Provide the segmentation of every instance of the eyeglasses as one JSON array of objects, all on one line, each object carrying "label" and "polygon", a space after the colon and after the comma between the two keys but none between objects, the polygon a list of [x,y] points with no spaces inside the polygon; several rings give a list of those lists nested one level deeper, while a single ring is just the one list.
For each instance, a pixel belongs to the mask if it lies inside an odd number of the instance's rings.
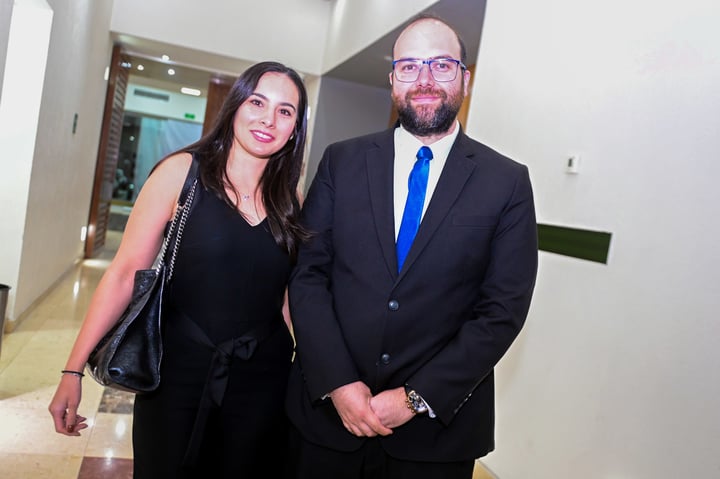
[{"label": "eyeglasses", "polygon": [[447,82],[455,80],[459,69],[466,69],[466,66],[459,60],[448,58],[438,58],[436,59],[400,59],[392,62],[393,71],[396,79],[401,82],[415,82],[418,78],[422,69],[423,65],[428,65],[429,71],[434,80],[440,82]]}]

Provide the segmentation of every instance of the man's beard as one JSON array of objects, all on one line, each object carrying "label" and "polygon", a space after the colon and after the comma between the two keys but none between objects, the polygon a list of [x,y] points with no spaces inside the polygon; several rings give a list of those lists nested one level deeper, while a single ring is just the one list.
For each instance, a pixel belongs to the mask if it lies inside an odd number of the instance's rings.
[{"label": "man's beard", "polygon": [[[398,112],[398,117],[401,125],[412,134],[422,137],[445,133],[451,128],[464,100],[464,93],[460,91],[450,96],[443,90],[419,89],[406,92],[403,102],[396,97],[392,96]],[[412,96],[419,93],[431,93],[441,96],[442,104],[435,110],[431,105],[423,105],[413,109],[411,105]]]}]

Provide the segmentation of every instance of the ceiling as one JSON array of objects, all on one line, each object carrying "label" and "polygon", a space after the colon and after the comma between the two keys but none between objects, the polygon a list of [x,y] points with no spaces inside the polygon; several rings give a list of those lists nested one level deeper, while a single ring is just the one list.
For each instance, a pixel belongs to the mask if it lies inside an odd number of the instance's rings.
[{"label": "ceiling", "polygon": [[[202,95],[207,95],[207,84],[215,77],[223,78],[231,81],[253,63],[219,55],[132,37],[124,35],[116,35],[114,40],[122,45],[131,58],[132,67],[131,81],[153,87],[165,89],[172,89],[185,86],[201,90]],[[389,88],[387,75],[390,70],[390,59],[393,43],[404,26],[401,25],[341,64],[327,72],[327,76],[375,87]],[[478,53],[485,10],[486,0],[440,0],[425,11],[437,15],[455,27],[466,44],[468,61],[473,63]],[[175,69],[175,75],[168,75],[168,68]],[[171,60],[163,61],[161,55],[168,55]],[[136,68],[140,63],[145,67],[142,72]]]},{"label": "ceiling", "polygon": [[[203,96],[207,96],[207,88],[210,81],[214,78],[218,78],[233,81],[238,75],[253,63],[216,54],[139,38],[121,34],[115,34],[113,40],[122,46],[125,53],[131,58],[131,81],[144,85],[162,89],[171,90],[184,86],[201,90]],[[170,68],[176,72],[173,76],[167,72]],[[163,61],[163,55],[167,55],[169,59]],[[139,64],[143,66],[142,72],[138,68]]]},{"label": "ceiling", "polygon": [[[388,77],[391,67],[392,46],[405,25],[403,24],[379,39],[362,51],[331,70],[326,75],[331,77],[382,88],[390,88]],[[477,57],[485,13],[486,0],[441,0],[424,11],[428,13],[433,13],[446,21],[456,29],[466,45],[468,62],[474,63]]]}]

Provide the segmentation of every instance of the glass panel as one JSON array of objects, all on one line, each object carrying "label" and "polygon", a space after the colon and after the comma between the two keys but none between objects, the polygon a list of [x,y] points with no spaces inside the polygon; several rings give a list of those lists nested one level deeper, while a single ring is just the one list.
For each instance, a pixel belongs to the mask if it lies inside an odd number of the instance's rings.
[{"label": "glass panel", "polygon": [[127,111],[124,116],[118,162],[113,190],[108,229],[118,231],[123,231],[134,202],[154,165],[166,155],[198,140],[202,134],[203,124],[172,119],[155,117]]},{"label": "glass panel", "polygon": [[154,117],[130,112],[126,112],[124,117],[118,164],[113,192],[113,203],[121,205],[130,206],[135,202],[137,195],[154,165],[166,155],[174,151],[198,140],[202,133],[202,124],[171,119]]}]

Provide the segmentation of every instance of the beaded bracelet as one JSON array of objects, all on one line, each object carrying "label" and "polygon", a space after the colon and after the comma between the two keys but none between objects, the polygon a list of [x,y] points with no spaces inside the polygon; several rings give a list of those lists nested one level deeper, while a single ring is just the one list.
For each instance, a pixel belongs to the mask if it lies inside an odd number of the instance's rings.
[{"label": "beaded bracelet", "polygon": [[61,373],[64,374],[70,374],[76,376],[80,378],[84,377],[84,375],[82,372],[71,370],[61,370]]}]

